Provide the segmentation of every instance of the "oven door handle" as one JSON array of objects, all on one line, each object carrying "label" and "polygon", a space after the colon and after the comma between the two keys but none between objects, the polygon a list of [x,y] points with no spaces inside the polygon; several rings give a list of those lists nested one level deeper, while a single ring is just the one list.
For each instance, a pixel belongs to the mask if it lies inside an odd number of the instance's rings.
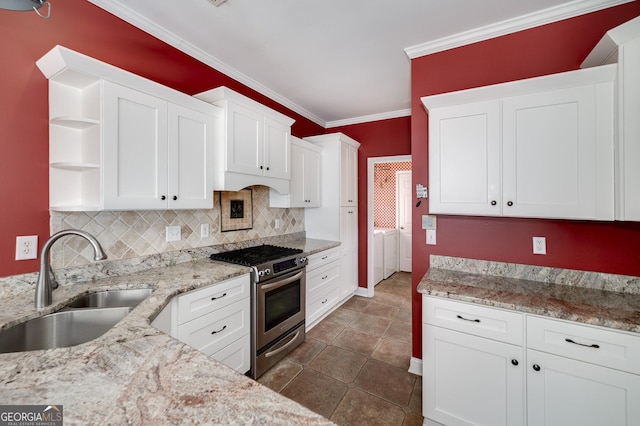
[{"label": "oven door handle", "polygon": [[297,280],[301,278],[304,272],[304,269],[292,276],[283,280],[270,284],[261,285],[260,288],[263,291],[269,291],[276,288],[286,285]]},{"label": "oven door handle", "polygon": [[265,353],[264,357],[268,358],[274,356],[287,349],[295,342],[299,335],[301,331],[302,330],[298,330],[295,334],[290,341],[283,346],[273,351]]}]

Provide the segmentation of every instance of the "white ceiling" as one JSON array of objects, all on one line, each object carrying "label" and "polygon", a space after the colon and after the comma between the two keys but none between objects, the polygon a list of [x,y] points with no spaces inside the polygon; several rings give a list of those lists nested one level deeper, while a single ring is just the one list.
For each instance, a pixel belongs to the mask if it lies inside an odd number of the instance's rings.
[{"label": "white ceiling", "polygon": [[632,0],[400,0],[393,2],[378,0],[228,0],[217,8],[208,0],[88,0],[93,3],[256,90],[325,127],[409,115],[410,101],[410,58],[419,56],[624,3]]}]

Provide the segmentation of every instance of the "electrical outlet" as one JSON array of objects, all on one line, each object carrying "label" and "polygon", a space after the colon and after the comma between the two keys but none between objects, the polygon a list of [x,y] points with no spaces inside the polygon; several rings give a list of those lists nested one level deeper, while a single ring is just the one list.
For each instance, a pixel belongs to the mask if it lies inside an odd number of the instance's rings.
[{"label": "electrical outlet", "polygon": [[166,242],[170,242],[179,241],[181,240],[181,227],[179,226],[167,226],[166,229]]},{"label": "electrical outlet", "polygon": [[546,238],[544,237],[533,237],[533,253],[535,254],[539,254],[546,255]]},{"label": "electrical outlet", "polygon": [[274,227],[276,230],[280,228],[280,219],[275,219],[275,222]]},{"label": "electrical outlet", "polygon": [[201,238],[208,238],[210,233],[210,231],[209,224],[201,224]]},{"label": "electrical outlet", "polygon": [[38,235],[32,236],[16,236],[16,249],[15,260],[21,260],[36,259],[38,255]]}]

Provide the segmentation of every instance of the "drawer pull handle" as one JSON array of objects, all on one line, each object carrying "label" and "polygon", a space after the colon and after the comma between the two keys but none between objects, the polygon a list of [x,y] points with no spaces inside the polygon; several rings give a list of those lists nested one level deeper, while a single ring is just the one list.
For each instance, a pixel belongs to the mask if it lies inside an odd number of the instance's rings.
[{"label": "drawer pull handle", "polygon": [[216,297],[212,297],[211,300],[212,301],[223,298],[224,297],[228,294],[226,293],[223,294],[223,295]]},{"label": "drawer pull handle", "polygon": [[469,319],[465,318],[460,315],[457,315],[457,318],[466,321],[479,323],[482,322],[478,319]]},{"label": "drawer pull handle", "polygon": [[222,329],[216,331],[212,331],[211,334],[213,334],[211,335],[216,334],[223,331],[227,328],[226,324]]},{"label": "drawer pull handle", "polygon": [[329,257],[325,255],[326,256],[324,256],[320,259],[325,260]]},{"label": "drawer pull handle", "polygon": [[321,303],[321,304],[325,304],[328,300],[329,299],[324,299]]},{"label": "drawer pull handle", "polygon": [[541,368],[538,364],[534,364],[532,368],[537,372],[538,372],[542,369]]},{"label": "drawer pull handle", "polygon": [[329,277],[327,276],[329,275],[326,275],[324,276],[320,279],[324,280]]},{"label": "drawer pull handle", "polygon": [[586,347],[597,349],[598,349],[601,347],[597,344],[585,344],[577,342],[569,338],[566,338],[565,341],[569,343],[581,346]]}]

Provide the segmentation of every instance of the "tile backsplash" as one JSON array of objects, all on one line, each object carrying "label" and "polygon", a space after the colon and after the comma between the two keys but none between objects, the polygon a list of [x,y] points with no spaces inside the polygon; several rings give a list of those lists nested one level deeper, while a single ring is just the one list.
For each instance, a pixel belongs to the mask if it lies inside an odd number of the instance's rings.
[{"label": "tile backsplash", "polygon": [[[76,228],[86,231],[95,236],[105,250],[109,260],[127,259],[179,250],[239,242],[282,235],[304,231],[304,209],[293,209],[269,208],[269,187],[254,186],[252,193],[253,228],[245,230],[221,232],[220,227],[221,210],[220,205],[220,192],[214,192],[214,208],[209,210],[122,211],[84,212],[51,212],[51,234],[64,229]],[[55,269],[84,265],[93,262],[93,249],[83,238],[63,238],[54,244],[51,251],[51,265]],[[166,226],[177,225],[181,227],[181,241],[166,242]],[[209,237],[201,238],[201,224],[209,224]],[[280,226],[276,230],[276,223]]]}]

